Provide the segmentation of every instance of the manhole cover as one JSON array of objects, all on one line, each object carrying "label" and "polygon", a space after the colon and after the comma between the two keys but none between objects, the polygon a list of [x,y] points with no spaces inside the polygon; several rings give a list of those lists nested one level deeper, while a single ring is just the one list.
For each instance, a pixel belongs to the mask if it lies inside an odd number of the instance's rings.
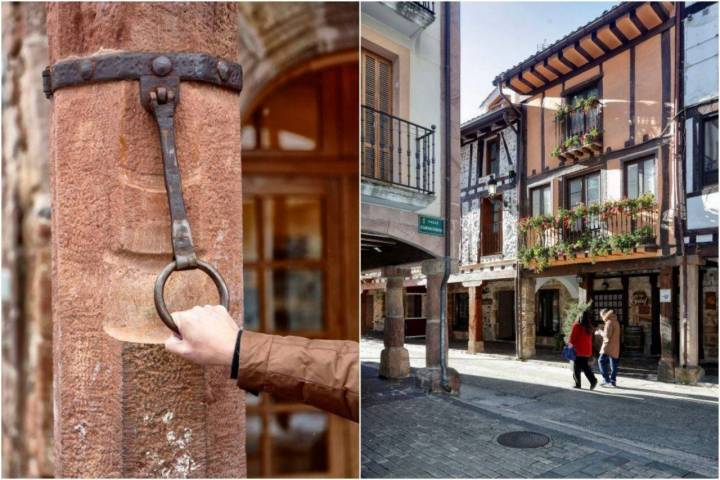
[{"label": "manhole cover", "polygon": [[543,434],[527,431],[518,431],[516,432],[508,432],[500,435],[497,439],[498,443],[504,446],[514,448],[536,448],[544,446],[550,442],[550,438]]}]

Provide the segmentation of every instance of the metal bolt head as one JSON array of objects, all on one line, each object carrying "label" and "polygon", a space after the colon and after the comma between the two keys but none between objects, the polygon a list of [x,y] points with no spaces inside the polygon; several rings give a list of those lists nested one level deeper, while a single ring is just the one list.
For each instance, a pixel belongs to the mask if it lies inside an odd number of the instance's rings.
[{"label": "metal bolt head", "polygon": [[81,77],[85,80],[90,80],[94,72],[94,64],[92,60],[86,59],[81,63],[80,67],[80,71]]},{"label": "metal bolt head", "polygon": [[155,58],[152,63],[152,69],[155,74],[159,76],[164,76],[168,74],[172,69],[172,62],[168,57],[163,55]]},{"label": "metal bolt head", "polygon": [[220,60],[217,65],[217,70],[220,77],[223,81],[227,80],[227,79],[229,72],[229,68],[228,64],[224,61]]}]

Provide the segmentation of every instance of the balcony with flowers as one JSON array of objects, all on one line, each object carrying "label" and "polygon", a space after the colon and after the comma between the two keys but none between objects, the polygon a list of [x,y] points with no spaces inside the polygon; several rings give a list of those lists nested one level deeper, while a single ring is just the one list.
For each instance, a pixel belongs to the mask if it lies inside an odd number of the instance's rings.
[{"label": "balcony with flowers", "polygon": [[591,156],[602,152],[602,105],[597,96],[593,95],[584,98],[578,98],[573,105],[562,104],[555,113],[555,120],[557,136],[557,146],[552,150],[551,155],[558,158],[562,164],[579,160],[586,156]]},{"label": "balcony with flowers", "polygon": [[634,199],[627,199],[587,205],[581,204],[570,210],[560,209],[556,215],[542,215],[521,219],[519,223],[519,231],[521,238],[521,246],[519,250],[519,258],[524,267],[538,273],[551,265],[571,263],[594,263],[598,261],[619,260],[631,255],[652,256],[657,250],[657,239],[659,232],[658,207],[653,194],[646,194]]}]

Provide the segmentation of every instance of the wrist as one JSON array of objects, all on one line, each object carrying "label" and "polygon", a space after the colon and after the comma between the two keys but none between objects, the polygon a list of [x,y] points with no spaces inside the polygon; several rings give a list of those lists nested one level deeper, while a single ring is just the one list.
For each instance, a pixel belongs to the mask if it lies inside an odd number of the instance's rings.
[{"label": "wrist", "polygon": [[233,343],[234,347],[230,362],[231,372],[231,379],[237,379],[239,374],[240,353],[241,341],[243,330],[244,329],[240,328],[237,333]]}]

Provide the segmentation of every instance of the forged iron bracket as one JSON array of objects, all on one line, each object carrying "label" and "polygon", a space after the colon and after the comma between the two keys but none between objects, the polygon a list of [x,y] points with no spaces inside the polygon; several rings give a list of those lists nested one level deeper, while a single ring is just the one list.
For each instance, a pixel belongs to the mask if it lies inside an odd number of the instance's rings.
[{"label": "forged iron bracket", "polygon": [[174,258],[160,273],[155,282],[154,300],[157,311],[164,323],[179,336],[179,331],[166,306],[164,299],[164,285],[174,270],[200,269],[210,276],[218,290],[221,304],[227,309],[229,304],[229,294],[226,284],[218,271],[209,264],[198,259],[195,254],[191,232],[183,197],[179,164],[176,153],[174,115],[180,96],[180,82],[184,80],[208,83],[240,92],[242,88],[242,66],[203,53],[116,53],[61,61],[43,71],[43,88],[47,98],[51,98],[56,90],[101,82],[124,80],[139,80],[140,102],[155,118],[160,136],[165,184],[168,197],[171,225],[171,235]]}]

